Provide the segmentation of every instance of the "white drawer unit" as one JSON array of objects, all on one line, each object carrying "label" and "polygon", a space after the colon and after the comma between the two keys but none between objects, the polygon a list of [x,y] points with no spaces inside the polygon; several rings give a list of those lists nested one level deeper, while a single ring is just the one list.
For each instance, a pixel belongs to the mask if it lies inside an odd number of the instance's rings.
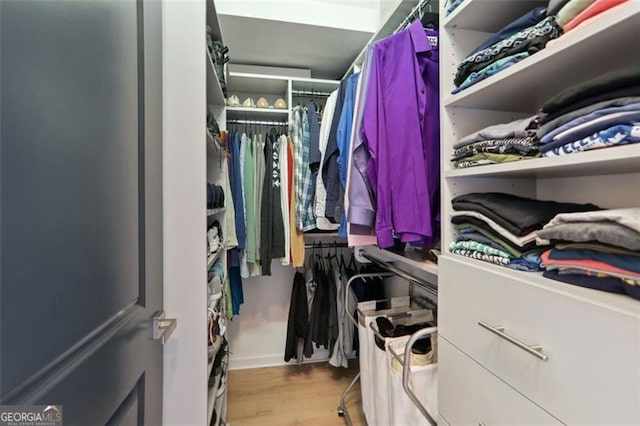
[{"label": "white drawer unit", "polygon": [[[625,296],[595,291],[544,279],[539,274],[515,271],[478,261],[448,255],[440,257],[439,330],[442,336],[491,372],[563,422],[571,424],[640,424],[640,303]],[[440,363],[451,362],[442,355]],[[459,391],[466,387],[458,382]],[[460,380],[472,381],[461,376]]]},{"label": "white drawer unit", "polygon": [[441,416],[451,425],[511,425],[524,424],[547,425],[558,425],[562,423],[503,382],[455,347],[442,337],[439,341],[438,353],[439,363],[439,408]]}]

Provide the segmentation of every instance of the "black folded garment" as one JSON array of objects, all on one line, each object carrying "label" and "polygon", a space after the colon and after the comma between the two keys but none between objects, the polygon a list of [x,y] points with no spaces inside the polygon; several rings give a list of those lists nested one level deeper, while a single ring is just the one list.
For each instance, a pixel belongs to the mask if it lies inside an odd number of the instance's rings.
[{"label": "black folded garment", "polygon": [[221,208],[225,206],[225,197],[224,190],[221,186],[208,183],[207,186],[207,208],[212,209]]},{"label": "black folded garment", "polygon": [[474,211],[482,214],[498,224],[514,235],[521,237],[533,231],[540,229],[559,213],[568,213],[601,210],[598,206],[591,204],[563,203],[552,201],[544,201],[521,197],[504,193],[471,193],[458,196],[452,200],[453,209],[460,211]]},{"label": "black folded garment", "polygon": [[581,101],[586,98],[594,97],[603,93],[610,92],[624,88],[638,86],[640,85],[640,65],[635,65],[620,70],[616,70],[579,84],[572,86],[550,99],[542,105],[541,110],[544,113],[553,113],[568,106]]}]

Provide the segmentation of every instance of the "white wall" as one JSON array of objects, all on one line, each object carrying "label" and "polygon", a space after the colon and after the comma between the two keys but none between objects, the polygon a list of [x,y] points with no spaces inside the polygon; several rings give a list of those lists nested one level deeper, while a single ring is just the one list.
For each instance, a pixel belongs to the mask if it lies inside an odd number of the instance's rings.
[{"label": "white wall", "polygon": [[166,425],[206,425],[207,387],[206,304],[207,297],[206,276],[206,241],[205,184],[206,179],[205,130],[206,81],[205,66],[205,2],[199,1],[163,0],[163,197],[164,221],[164,304],[167,317],[178,319],[177,329],[164,347],[163,420]]},{"label": "white wall", "polygon": [[354,31],[375,32],[380,24],[379,18],[380,14],[378,0],[350,0],[346,1],[330,0],[216,0],[216,7],[219,14],[239,16],[267,20],[279,21],[332,28],[346,29]]}]

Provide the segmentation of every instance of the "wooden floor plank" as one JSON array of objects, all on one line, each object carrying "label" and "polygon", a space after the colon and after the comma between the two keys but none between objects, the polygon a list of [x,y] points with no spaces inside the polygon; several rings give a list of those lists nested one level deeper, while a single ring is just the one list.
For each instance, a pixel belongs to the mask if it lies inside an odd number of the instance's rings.
[{"label": "wooden floor plank", "polygon": [[[302,366],[288,366],[230,371],[228,383],[229,396],[227,422],[232,426],[284,426],[295,425],[314,426],[345,425],[344,420],[336,415],[341,394],[359,370],[356,360],[350,360],[348,369],[332,367],[326,363],[306,364]],[[360,387],[358,383],[349,394],[347,400],[347,407],[354,425],[367,425],[361,409]]]}]

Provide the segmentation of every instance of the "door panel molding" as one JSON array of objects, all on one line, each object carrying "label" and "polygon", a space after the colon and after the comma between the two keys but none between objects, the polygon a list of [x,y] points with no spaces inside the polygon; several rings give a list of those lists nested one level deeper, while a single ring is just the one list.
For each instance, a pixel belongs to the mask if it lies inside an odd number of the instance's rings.
[{"label": "door panel molding", "polygon": [[19,386],[0,398],[3,404],[27,404],[37,400],[52,389],[101,348],[114,336],[125,329],[134,319],[144,312],[144,308],[140,306],[137,302],[133,302],[115,315],[101,326],[96,329],[47,365]]}]

